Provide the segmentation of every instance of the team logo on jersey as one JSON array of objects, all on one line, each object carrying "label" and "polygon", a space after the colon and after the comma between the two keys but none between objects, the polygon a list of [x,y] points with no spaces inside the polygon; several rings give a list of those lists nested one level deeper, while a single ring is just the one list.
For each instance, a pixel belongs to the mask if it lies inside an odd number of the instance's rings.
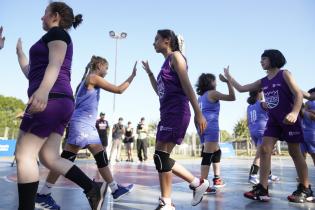
[{"label": "team logo on jersey", "polygon": [[162,99],[164,97],[165,91],[165,87],[162,79],[160,75],[157,80],[157,86],[159,98]]},{"label": "team logo on jersey", "polygon": [[279,97],[278,90],[276,91],[270,91],[265,93],[265,100],[267,104],[267,106],[269,109],[273,109],[273,108],[277,107],[277,106],[279,103]]}]

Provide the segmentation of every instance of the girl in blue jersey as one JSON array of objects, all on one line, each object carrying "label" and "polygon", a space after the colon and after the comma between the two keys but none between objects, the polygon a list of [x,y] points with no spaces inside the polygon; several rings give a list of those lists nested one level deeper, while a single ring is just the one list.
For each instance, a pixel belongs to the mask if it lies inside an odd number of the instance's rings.
[{"label": "girl in blue jersey", "polygon": [[[217,83],[215,75],[208,73],[202,73],[199,78],[196,87],[197,87],[196,91],[199,96],[198,100],[200,108],[203,114],[207,121],[207,126],[204,133],[202,134],[199,133],[201,143],[203,144],[202,158],[201,167],[201,178],[207,180],[208,176],[211,163],[213,163],[213,167],[214,173],[213,183],[214,187],[222,187],[225,185],[223,181],[220,177],[220,167],[221,151],[218,143],[219,141],[219,120],[220,104],[220,100],[227,101],[235,101],[235,96],[234,89],[228,81],[224,76],[220,74],[219,77],[221,81],[226,83],[228,87],[229,94],[224,94],[216,90]],[[215,189],[208,188],[207,193],[213,193]]]},{"label": "girl in blue jersey", "polygon": [[[128,88],[136,75],[136,66],[137,62],[135,63],[132,74],[119,86],[113,85],[106,81],[104,78],[107,73],[108,67],[108,62],[104,58],[97,56],[92,56],[91,60],[87,66],[83,77],[79,85],[76,90],[76,94],[75,109],[70,121],[69,126],[67,142],[61,156],[62,158],[67,159],[73,162],[76,158],[76,156],[80,149],[84,148],[88,148],[93,155],[100,173],[111,189],[113,198],[116,201],[133,189],[133,184],[126,187],[118,185],[114,179],[108,166],[108,161],[107,154],[103,147],[95,125],[95,120],[97,117],[100,94],[101,89],[114,93],[121,94]],[[51,189],[54,183],[58,180],[59,174],[51,171],[48,176],[46,182],[41,191],[37,196],[36,201],[38,207],[46,207],[50,203],[55,203],[51,195]]]},{"label": "girl in blue jersey", "polygon": [[[249,177],[249,182],[253,184],[257,184],[259,183],[258,174],[260,158],[260,147],[262,143],[262,140],[267,121],[268,121],[267,110],[267,104],[264,102],[262,102],[263,97],[262,92],[261,90],[257,91],[253,91],[248,94],[250,95],[247,100],[248,104],[249,104],[247,108],[247,123],[250,133],[251,138],[256,148],[256,155],[250,170]],[[269,183],[280,180],[277,176],[273,175],[270,172],[269,179]]]},{"label": "girl in blue jersey", "polygon": [[[303,123],[304,139],[304,143],[301,144],[301,149],[304,156],[306,159],[306,153],[309,153],[311,156],[315,166],[315,101],[313,100],[308,100],[305,104],[304,108],[302,110]],[[315,88],[311,88],[308,92],[312,96],[315,92]]]}]

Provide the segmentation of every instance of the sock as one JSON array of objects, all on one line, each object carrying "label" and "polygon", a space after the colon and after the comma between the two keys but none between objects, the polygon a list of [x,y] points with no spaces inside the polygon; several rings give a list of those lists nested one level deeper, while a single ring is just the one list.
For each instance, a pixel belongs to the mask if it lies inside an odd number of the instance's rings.
[{"label": "sock", "polygon": [[83,189],[84,189],[84,193],[88,193],[93,187],[93,181],[85,174],[75,165],[73,165],[65,175],[66,179],[67,178],[78,185]]},{"label": "sock", "polygon": [[115,181],[111,181],[113,182],[109,183],[109,186],[112,192],[112,193],[116,191],[118,188],[117,182]]},{"label": "sock", "polygon": [[269,175],[272,175],[271,169]]},{"label": "sock", "polygon": [[214,179],[219,179],[221,177],[218,175],[214,175]]},{"label": "sock", "polygon": [[252,164],[250,171],[250,175],[257,175],[259,170],[259,166],[258,166],[254,164]]},{"label": "sock", "polygon": [[161,197],[161,198],[164,202],[166,205],[171,205],[172,204],[171,199],[172,198]]},{"label": "sock", "polygon": [[190,186],[194,187],[198,187],[200,184],[200,179],[199,179],[195,177],[191,183],[190,182]]},{"label": "sock", "polygon": [[52,194],[51,193],[52,187],[55,185],[46,181],[44,185],[43,185],[39,194],[44,195]]},{"label": "sock", "polygon": [[37,181],[38,182],[24,183],[18,183],[19,204],[19,206],[18,210],[26,210],[35,209],[35,198],[39,182]]}]

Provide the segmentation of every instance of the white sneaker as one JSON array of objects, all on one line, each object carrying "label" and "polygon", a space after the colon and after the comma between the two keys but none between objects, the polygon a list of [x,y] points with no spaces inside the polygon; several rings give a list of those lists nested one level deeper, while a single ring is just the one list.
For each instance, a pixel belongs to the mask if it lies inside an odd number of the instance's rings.
[{"label": "white sneaker", "polygon": [[172,204],[166,204],[162,198],[159,198],[159,204],[157,208],[154,210],[175,210],[175,206]]},{"label": "white sneaker", "polygon": [[250,183],[255,185],[259,183],[258,175],[250,175],[249,178],[248,182],[249,180],[249,184]]},{"label": "white sneaker", "polygon": [[268,183],[271,183],[280,181],[280,178],[278,176],[270,174],[268,178]]},{"label": "white sneaker", "polygon": [[191,202],[191,205],[194,206],[198,205],[202,200],[203,198],[204,193],[205,193],[210,185],[208,180],[204,179],[202,180],[200,180],[200,185],[198,187],[192,188],[193,190],[193,198]]}]

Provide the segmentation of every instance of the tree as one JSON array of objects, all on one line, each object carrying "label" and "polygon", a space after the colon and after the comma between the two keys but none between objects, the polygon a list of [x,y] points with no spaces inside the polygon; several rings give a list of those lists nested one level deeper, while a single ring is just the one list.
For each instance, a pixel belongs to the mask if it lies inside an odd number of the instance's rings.
[{"label": "tree", "polygon": [[229,132],[225,130],[221,130],[220,132],[221,136],[221,142],[225,142],[230,141],[232,140],[232,136]]},{"label": "tree", "polygon": [[[6,97],[2,95],[0,95],[0,136],[4,134],[5,127],[7,127],[11,129],[11,131],[15,131],[18,129],[19,125],[18,120],[17,122],[16,116],[21,113],[25,109],[25,105],[22,100],[18,99],[14,97]],[[13,134],[9,135],[12,136],[12,135]]]},{"label": "tree", "polygon": [[234,129],[233,129],[235,137],[237,140],[241,140],[248,139],[249,135],[249,130],[247,124],[247,120],[243,118],[238,121],[234,127]]}]

